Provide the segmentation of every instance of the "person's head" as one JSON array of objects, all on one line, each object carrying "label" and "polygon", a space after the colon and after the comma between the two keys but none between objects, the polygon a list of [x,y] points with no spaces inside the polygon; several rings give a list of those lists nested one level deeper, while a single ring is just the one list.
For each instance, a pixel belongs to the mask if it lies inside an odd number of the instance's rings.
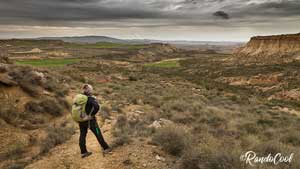
[{"label": "person's head", "polygon": [[91,86],[92,85],[87,84],[83,85],[83,86],[82,90],[83,88],[83,93],[86,95],[92,95],[93,91],[93,87]]}]

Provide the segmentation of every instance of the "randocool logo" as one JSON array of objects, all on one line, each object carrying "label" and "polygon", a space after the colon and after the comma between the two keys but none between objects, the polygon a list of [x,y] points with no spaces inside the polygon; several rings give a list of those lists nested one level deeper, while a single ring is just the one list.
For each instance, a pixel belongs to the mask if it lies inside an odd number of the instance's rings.
[{"label": "randocool logo", "polygon": [[272,163],[275,165],[277,165],[280,163],[291,163],[292,160],[294,156],[294,153],[292,153],[289,155],[287,155],[287,156],[280,153],[274,154],[276,155],[269,154],[266,156],[257,156],[257,154],[253,151],[249,151],[240,156],[240,160],[252,166],[255,166],[255,164]]}]

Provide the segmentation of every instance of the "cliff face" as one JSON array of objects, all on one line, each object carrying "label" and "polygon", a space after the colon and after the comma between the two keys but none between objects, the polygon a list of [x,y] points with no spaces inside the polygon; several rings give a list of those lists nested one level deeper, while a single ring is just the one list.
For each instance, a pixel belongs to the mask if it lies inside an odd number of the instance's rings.
[{"label": "cliff face", "polygon": [[268,59],[285,59],[289,60],[294,59],[300,59],[300,33],[298,34],[283,35],[267,36],[260,36],[252,37],[250,41],[243,47],[238,50],[235,54],[239,57],[246,57],[253,60],[253,59],[257,60],[270,58]]}]

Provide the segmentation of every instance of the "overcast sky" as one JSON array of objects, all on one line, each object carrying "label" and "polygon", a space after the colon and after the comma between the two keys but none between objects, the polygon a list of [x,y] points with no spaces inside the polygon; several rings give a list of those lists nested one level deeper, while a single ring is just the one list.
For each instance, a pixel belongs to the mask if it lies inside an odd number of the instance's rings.
[{"label": "overcast sky", "polygon": [[16,38],[50,36],[71,36],[94,35],[101,35],[127,39],[151,39],[174,40],[199,40],[222,41],[247,41],[251,36],[258,35],[283,34],[288,33],[300,33],[300,0],[0,0],[0,38]]}]

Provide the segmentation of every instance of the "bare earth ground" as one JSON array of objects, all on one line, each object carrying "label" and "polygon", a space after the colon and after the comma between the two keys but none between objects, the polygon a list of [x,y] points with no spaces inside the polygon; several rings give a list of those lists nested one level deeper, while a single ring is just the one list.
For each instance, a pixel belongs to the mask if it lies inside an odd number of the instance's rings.
[{"label": "bare earth ground", "polygon": [[[80,156],[80,151],[78,143],[79,135],[79,129],[77,129],[75,134],[65,143],[54,148],[45,156],[41,159],[33,163],[26,167],[26,169],[91,169],[106,169],[108,168],[113,169],[136,168],[163,169],[167,169],[169,168],[166,163],[157,160],[155,157],[158,154],[165,154],[158,150],[153,153],[153,150],[156,146],[145,144],[145,140],[134,140],[132,144],[126,146],[122,146],[117,148],[113,150],[112,154],[103,155],[96,138],[91,131],[89,131],[86,139],[87,143],[87,150],[93,152],[92,156],[82,159]],[[112,136],[110,132],[113,122],[105,122],[101,127],[100,127],[105,139],[108,143],[108,144],[112,142]],[[101,122],[97,121],[101,126]],[[115,119],[112,116],[112,121]]]}]

